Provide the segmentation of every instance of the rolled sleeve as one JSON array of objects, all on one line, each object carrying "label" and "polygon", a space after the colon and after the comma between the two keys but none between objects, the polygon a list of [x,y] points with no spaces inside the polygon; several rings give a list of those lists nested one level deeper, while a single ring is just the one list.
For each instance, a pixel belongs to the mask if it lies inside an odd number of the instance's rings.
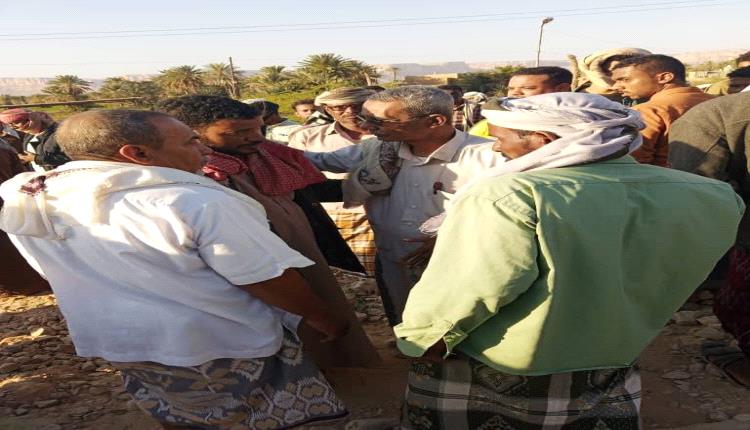
[{"label": "rolled sleeve", "polygon": [[315,152],[305,151],[305,157],[313,163],[316,167],[322,171],[326,171],[334,173],[346,173],[354,169],[357,165],[361,163],[363,159],[363,153],[360,145],[351,145],[332,152]]},{"label": "rolled sleeve", "polygon": [[193,221],[196,234],[195,240],[199,253],[208,266],[233,284],[242,285],[257,283],[280,276],[286,269],[306,267],[314,263],[286,245],[283,241],[270,230],[265,213],[250,204],[239,199],[230,197],[218,202],[206,202],[195,215]]}]

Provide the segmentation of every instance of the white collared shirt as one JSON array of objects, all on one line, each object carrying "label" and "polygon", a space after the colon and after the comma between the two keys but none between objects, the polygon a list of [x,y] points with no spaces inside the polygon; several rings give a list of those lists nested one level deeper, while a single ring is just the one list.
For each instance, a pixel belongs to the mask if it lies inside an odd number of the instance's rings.
[{"label": "white collared shirt", "polygon": [[[254,358],[271,356],[279,350],[283,334],[282,325],[289,315],[260,301],[236,286],[257,283],[280,276],[286,268],[310,266],[312,262],[290,248],[271,232],[262,207],[255,201],[196,175],[176,170],[98,161],[72,161],[55,170],[63,174],[47,179],[47,202],[45,210],[57,231],[65,232],[64,237],[50,240],[29,233],[9,236],[29,263],[49,280],[65,318],[78,355],[99,357],[116,362],[152,361],[172,366],[189,366],[220,358]],[[92,207],[83,203],[90,187],[99,183],[120,187],[95,202],[96,216],[92,216]],[[127,178],[164,177],[163,184],[138,186],[119,176],[102,179],[104,174],[118,170],[133,173]],[[6,197],[20,188],[17,181],[29,181],[20,175],[2,186],[8,212],[23,206]]]},{"label": "white collared shirt", "polygon": [[[499,153],[492,151],[492,141],[456,130],[455,136],[427,157],[414,156],[407,144],[401,144],[398,155],[403,161],[388,195],[373,195],[365,204],[368,218],[375,232],[375,237],[380,258],[397,261],[416,249],[419,244],[403,240],[424,237],[419,231],[420,225],[428,219],[443,212],[448,201],[457,189],[488,169],[503,163],[505,159]],[[353,169],[364,159],[361,144],[326,153],[306,152],[306,156],[320,169],[336,172],[345,172]]]}]

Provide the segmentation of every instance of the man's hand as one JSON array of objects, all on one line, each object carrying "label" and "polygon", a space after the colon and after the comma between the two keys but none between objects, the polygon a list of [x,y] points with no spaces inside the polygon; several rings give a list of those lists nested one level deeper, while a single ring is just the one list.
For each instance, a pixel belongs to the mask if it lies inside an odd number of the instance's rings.
[{"label": "man's hand", "polygon": [[258,283],[239,286],[244,290],[267,304],[303,317],[303,322],[327,337],[323,341],[331,341],[341,337],[346,334],[349,328],[349,321],[338,314],[316,295],[310,288],[302,276],[295,269],[287,269],[281,276]]},{"label": "man's hand", "polygon": [[34,161],[35,159],[35,154],[25,152],[21,154],[17,154],[22,163],[30,163]]},{"label": "man's hand", "polygon": [[446,343],[441,339],[436,343],[425,351],[421,358],[422,360],[434,362],[442,362],[447,351]]},{"label": "man's hand", "polygon": [[326,313],[325,315],[309,317],[303,319],[303,322],[322,334],[326,336],[321,342],[330,342],[340,338],[347,334],[350,328],[350,321],[338,315],[331,313]]}]

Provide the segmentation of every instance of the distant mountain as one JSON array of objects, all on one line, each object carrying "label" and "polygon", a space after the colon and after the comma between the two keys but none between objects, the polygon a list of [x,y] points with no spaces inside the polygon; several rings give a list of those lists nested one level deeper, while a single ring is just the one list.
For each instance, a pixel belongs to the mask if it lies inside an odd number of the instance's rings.
[{"label": "distant mountain", "polygon": [[747,51],[743,50],[717,50],[715,51],[687,52],[671,54],[676,58],[686,64],[699,64],[711,61],[714,62],[721,62],[734,59],[734,58]]},{"label": "distant mountain", "polygon": [[[459,61],[429,64],[407,63],[402,63],[375,65],[381,74],[380,82],[390,82],[393,78],[393,67],[398,68],[396,72],[399,80],[406,76],[419,76],[435,74],[464,73],[478,72],[485,70],[491,70],[497,67],[512,65],[528,67],[534,65],[535,60],[513,60],[509,61],[470,63]],[[557,61],[558,60],[546,61],[540,63],[544,66],[556,66],[567,67],[568,62],[563,60]]]}]

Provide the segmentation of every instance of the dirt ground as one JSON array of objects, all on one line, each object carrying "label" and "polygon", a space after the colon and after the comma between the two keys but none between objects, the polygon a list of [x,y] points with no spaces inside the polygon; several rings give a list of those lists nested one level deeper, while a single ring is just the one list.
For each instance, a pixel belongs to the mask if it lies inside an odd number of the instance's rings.
[{"label": "dirt ground", "polygon": [[[52,295],[44,294],[28,297],[8,295],[0,297],[0,430],[64,430],[71,429],[112,430],[150,430],[158,428],[155,423],[133,407],[128,395],[122,391],[119,375],[103,360],[77,357]],[[704,292],[682,309],[645,351],[640,361],[643,374],[643,422],[646,429],[735,430],[750,429],[750,390],[735,385],[723,377],[717,369],[700,361],[699,346],[705,339],[731,341],[720,329],[710,309],[712,297],[710,292]],[[390,342],[394,339],[384,317],[373,281],[342,273],[337,273],[361,320],[383,359],[383,365],[376,369],[336,369],[326,374],[351,411],[352,419],[345,427],[351,430],[391,429],[397,422],[409,362],[398,357]]]}]

